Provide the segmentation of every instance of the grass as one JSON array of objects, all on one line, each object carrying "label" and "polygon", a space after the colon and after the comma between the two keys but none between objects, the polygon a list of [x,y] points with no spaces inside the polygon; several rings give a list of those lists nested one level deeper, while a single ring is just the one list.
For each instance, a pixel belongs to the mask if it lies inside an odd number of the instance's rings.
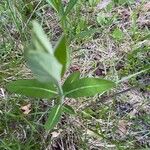
[{"label": "grass", "polygon": [[[76,101],[68,99],[66,103],[70,104],[77,110],[83,110],[75,118],[64,115],[57,128],[51,133],[45,131],[42,126],[46,119],[49,107],[53,105],[53,101],[48,101],[44,99],[31,99],[8,93],[5,89],[6,83],[12,80],[23,78],[31,78],[32,76],[25,64],[23,57],[23,47],[30,41],[31,19],[37,19],[42,23],[44,28],[53,44],[56,42],[62,31],[59,24],[59,20],[54,12],[45,1],[31,2],[25,0],[11,1],[8,0],[0,2],[0,40],[1,44],[0,49],[0,136],[0,149],[5,150],[9,150],[24,149],[28,150],[33,149],[107,149],[117,149],[121,150],[128,149],[137,149],[150,148],[150,134],[149,101],[148,93],[149,89],[145,84],[144,79],[148,83],[148,73],[142,75],[123,83],[113,91],[111,91],[103,96],[95,96],[94,98],[82,99]],[[129,1],[115,1],[110,3],[106,8],[100,9],[97,8],[98,0],[91,4],[91,1],[79,1],[73,11],[67,18],[68,23],[67,30],[71,42],[72,56],[72,65],[66,75],[67,77],[72,71],[79,70],[83,76],[93,76],[102,77],[116,81],[125,76],[138,72],[149,64],[149,26],[141,19],[147,20],[148,12],[144,9],[148,1],[144,0],[140,4]],[[31,112],[26,116],[21,109],[22,106],[26,106],[27,104],[31,104]],[[116,95],[113,94],[127,89],[131,89],[126,92]],[[140,52],[133,54],[138,48]],[[141,52],[143,50],[143,44],[146,52]],[[115,95],[110,98],[109,95]]]}]

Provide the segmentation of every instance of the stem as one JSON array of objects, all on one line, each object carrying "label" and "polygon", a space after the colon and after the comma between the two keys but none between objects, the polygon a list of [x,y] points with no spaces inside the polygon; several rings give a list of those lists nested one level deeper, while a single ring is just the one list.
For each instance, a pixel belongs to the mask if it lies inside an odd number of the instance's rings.
[{"label": "stem", "polygon": [[64,96],[62,88],[60,84],[58,82],[57,85],[59,94],[59,98],[58,103],[62,105],[64,102]]},{"label": "stem", "polygon": [[66,16],[61,16],[61,24],[63,31],[65,35],[66,37],[67,35],[67,20]]},{"label": "stem", "polygon": [[140,74],[144,72],[149,70],[150,68],[149,68],[142,70],[136,73],[130,75],[121,79],[122,80],[117,81],[116,84],[120,84],[120,83],[130,79],[131,78]]},{"label": "stem", "polygon": [[98,104],[99,103],[105,102],[106,100],[110,99],[119,95],[127,92],[137,87],[135,86],[130,88],[129,88],[121,91],[117,93],[115,93],[111,95],[102,97],[101,99],[100,97],[100,100],[94,102],[88,103],[86,103],[80,107],[79,107],[78,111],[80,109],[82,109],[82,110],[88,107],[90,107]]}]

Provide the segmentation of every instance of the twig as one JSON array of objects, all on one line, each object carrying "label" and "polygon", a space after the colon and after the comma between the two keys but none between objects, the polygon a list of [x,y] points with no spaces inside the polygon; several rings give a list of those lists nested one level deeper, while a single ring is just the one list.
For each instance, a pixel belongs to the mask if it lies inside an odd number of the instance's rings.
[{"label": "twig", "polygon": [[131,90],[132,89],[136,88],[136,86],[129,88],[116,93],[112,94],[108,96],[104,96],[100,98],[101,99],[94,102],[93,101],[89,103],[89,102],[84,105],[83,105],[78,109],[84,109],[88,107],[92,106],[99,103],[104,102],[109,99],[115,97],[119,95],[127,92]]}]

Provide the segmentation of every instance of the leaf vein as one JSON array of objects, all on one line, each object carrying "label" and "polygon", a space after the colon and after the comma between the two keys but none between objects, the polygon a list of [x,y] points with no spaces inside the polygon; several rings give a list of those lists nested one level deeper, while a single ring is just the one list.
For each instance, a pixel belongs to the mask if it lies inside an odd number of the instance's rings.
[{"label": "leaf vein", "polygon": [[[36,87],[30,87],[22,86],[19,86],[20,88],[33,89],[39,90],[37,89],[49,92],[56,94],[58,93],[55,91],[50,90],[42,88]],[[18,87],[17,85],[16,87]],[[14,87],[15,87],[15,86],[14,85]]]},{"label": "leaf vein", "polygon": [[102,85],[94,85],[90,86],[87,86],[81,87],[71,90],[70,91],[65,93],[65,95],[67,95],[71,93],[76,92],[76,91],[88,88],[98,87],[101,86],[102,88]]}]

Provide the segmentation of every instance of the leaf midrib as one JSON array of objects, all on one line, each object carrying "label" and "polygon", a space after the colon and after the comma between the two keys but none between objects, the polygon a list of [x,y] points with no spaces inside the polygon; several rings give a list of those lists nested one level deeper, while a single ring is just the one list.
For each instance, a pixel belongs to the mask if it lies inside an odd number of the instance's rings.
[{"label": "leaf midrib", "polygon": [[49,72],[49,70],[47,70],[46,66],[41,62],[39,62],[39,66],[40,64],[41,66],[46,73],[48,73],[48,74],[52,79],[53,77],[53,79],[57,84],[57,82],[54,76],[50,74],[52,73]]},{"label": "leaf midrib", "polygon": [[57,117],[57,115],[59,112],[59,110],[61,106],[59,104],[58,108],[57,108],[53,118],[49,126],[51,127],[52,126],[54,122]]},{"label": "leaf midrib", "polygon": [[76,91],[88,88],[99,87],[99,86],[102,87],[102,85],[93,85],[91,86],[85,86],[73,89],[74,90],[70,90],[70,91],[65,93],[65,95],[67,95],[71,93],[76,92]]},{"label": "leaf midrib", "polygon": [[57,92],[55,91],[49,90],[44,88],[36,87],[32,87],[20,86],[16,86],[18,85],[12,87],[17,87],[29,89],[41,90],[52,93],[57,94]]}]

